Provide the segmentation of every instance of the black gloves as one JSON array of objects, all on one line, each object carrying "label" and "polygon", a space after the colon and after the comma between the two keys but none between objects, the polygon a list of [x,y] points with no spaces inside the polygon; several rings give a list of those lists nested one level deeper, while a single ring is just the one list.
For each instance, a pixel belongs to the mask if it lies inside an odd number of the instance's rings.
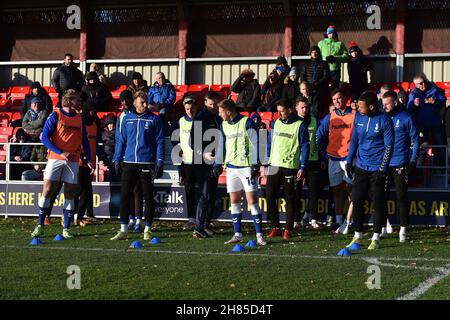
[{"label": "black gloves", "polygon": [[163,165],[156,165],[154,171],[154,179],[158,179],[162,177],[163,173]]},{"label": "black gloves", "polygon": [[347,163],[345,166],[345,168],[347,175],[349,178],[353,178],[354,168],[352,164],[351,163]]},{"label": "black gloves", "polygon": [[327,63],[334,63],[336,62],[336,58],[333,56],[331,55],[327,57],[326,60]]},{"label": "black gloves", "polygon": [[415,161],[411,161],[408,165],[408,174],[412,174],[415,170],[417,166],[417,163]]},{"label": "black gloves", "polygon": [[178,167],[179,177],[179,183],[180,185],[184,185],[185,171],[185,169],[184,164],[182,164]]},{"label": "black gloves", "polygon": [[258,165],[253,165],[251,168],[251,177],[253,178],[255,178],[259,175],[260,171],[260,166]]},{"label": "black gloves", "polygon": [[223,170],[222,166],[216,166],[218,167],[214,167],[213,170],[213,177],[217,179],[221,174],[222,174]]},{"label": "black gloves", "polygon": [[114,169],[117,176],[120,176],[122,172],[122,170],[121,163],[119,162],[114,162]]}]

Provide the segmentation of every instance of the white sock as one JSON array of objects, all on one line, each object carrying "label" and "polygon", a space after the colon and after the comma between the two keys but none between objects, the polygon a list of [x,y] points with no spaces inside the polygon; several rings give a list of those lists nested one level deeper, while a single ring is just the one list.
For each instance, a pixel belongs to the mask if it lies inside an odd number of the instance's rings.
[{"label": "white sock", "polygon": [[233,234],[237,237],[242,237],[243,236],[242,233],[235,233]]},{"label": "white sock", "polygon": [[142,223],[142,219],[137,219],[136,222],[137,225],[141,225]]},{"label": "white sock", "polygon": [[406,232],[406,227],[401,226],[400,229],[400,234],[405,234]]},{"label": "white sock", "polygon": [[342,224],[343,220],[343,215],[336,215],[336,223],[340,225]]},{"label": "white sock", "polygon": [[318,222],[314,219],[312,219],[311,222],[311,224],[315,224]]},{"label": "white sock", "polygon": [[306,220],[310,218],[310,213],[306,211],[305,211],[304,215],[302,219],[305,220]]},{"label": "white sock", "polygon": [[194,218],[190,218],[189,217],[188,222],[192,223],[196,223],[196,219]]},{"label": "white sock", "polygon": [[386,227],[390,226],[389,218],[388,220],[387,218]]},{"label": "white sock", "polygon": [[130,223],[135,224],[136,220],[135,222],[135,219],[130,219],[129,221]]},{"label": "white sock", "polygon": [[144,233],[150,232],[151,228],[150,226],[145,226],[144,231]]},{"label": "white sock", "polygon": [[363,235],[363,233],[361,232],[355,232],[354,236],[359,239],[362,239]]},{"label": "white sock", "polygon": [[255,234],[257,235],[257,238],[263,237],[263,235],[264,234],[260,233]]},{"label": "white sock", "polygon": [[382,230],[382,234],[386,234],[387,232],[386,227],[383,227]]},{"label": "white sock", "polygon": [[376,240],[379,241],[380,239],[380,233],[373,233],[372,240]]},{"label": "white sock", "polygon": [[128,225],[126,224],[121,224],[120,227],[120,231],[126,233],[128,232]]}]

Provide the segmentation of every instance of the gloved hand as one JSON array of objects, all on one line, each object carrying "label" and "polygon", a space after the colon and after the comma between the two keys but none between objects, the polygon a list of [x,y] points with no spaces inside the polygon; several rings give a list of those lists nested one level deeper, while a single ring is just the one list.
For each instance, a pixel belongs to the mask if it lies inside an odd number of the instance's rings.
[{"label": "gloved hand", "polygon": [[154,179],[158,179],[162,177],[163,173],[163,165],[156,165],[154,171]]},{"label": "gloved hand", "polygon": [[408,165],[408,174],[412,174],[415,170],[417,166],[417,165],[416,161],[411,161]]},{"label": "gloved hand", "polygon": [[255,178],[259,175],[260,171],[260,166],[258,165],[253,165],[251,168],[251,177],[253,178]]},{"label": "gloved hand", "polygon": [[327,63],[334,63],[336,62],[336,58],[333,56],[331,55],[327,57],[326,60]]},{"label": "gloved hand", "polygon": [[122,172],[122,170],[121,163],[119,162],[114,162],[114,169],[117,176],[120,176]]},{"label": "gloved hand", "polygon": [[184,164],[182,164],[178,167],[179,177],[179,183],[180,185],[184,185],[185,173],[185,169]]},{"label": "gloved hand", "polygon": [[213,170],[213,175],[215,179],[216,177],[216,179],[222,174],[223,170],[222,166],[216,166],[218,167],[214,167]]},{"label": "gloved hand", "polygon": [[345,166],[345,169],[348,177],[352,179],[353,177],[354,172],[354,168],[352,164],[351,163],[347,163]]}]

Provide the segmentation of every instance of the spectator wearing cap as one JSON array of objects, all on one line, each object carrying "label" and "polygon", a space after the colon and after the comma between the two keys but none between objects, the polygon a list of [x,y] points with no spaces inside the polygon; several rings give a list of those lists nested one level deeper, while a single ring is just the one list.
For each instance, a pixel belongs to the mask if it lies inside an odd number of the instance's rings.
[{"label": "spectator wearing cap", "polygon": [[369,60],[367,56],[363,55],[362,51],[353,40],[350,44],[349,53],[349,58],[347,68],[348,68],[349,80],[351,88],[351,101],[355,101],[360,97],[361,93],[367,90],[368,79],[367,74],[369,71],[373,69],[373,63]]},{"label": "spectator wearing cap", "polygon": [[49,95],[41,85],[40,82],[33,82],[31,86],[31,93],[26,95],[24,100],[23,103],[21,111],[22,118],[24,117],[27,112],[30,108],[32,99],[36,97],[40,99],[41,107],[45,109],[46,109],[49,114],[53,111],[53,106],[52,101]]},{"label": "spectator wearing cap", "polygon": [[312,114],[319,119],[329,112],[327,104],[328,98],[328,90],[330,73],[329,66],[322,58],[321,51],[318,46],[312,46],[309,51],[311,59],[307,61],[300,76],[300,81],[308,83],[310,86],[310,94],[312,98],[311,106],[310,106]]},{"label": "spectator wearing cap", "polygon": [[147,94],[149,89],[146,80],[144,80],[142,74],[138,72],[134,72],[132,78],[132,83],[128,86],[127,90],[131,91],[132,95],[133,96],[134,96],[136,92],[141,91]]},{"label": "spectator wearing cap", "polygon": [[155,112],[159,112],[162,114],[169,113],[173,106],[175,101],[176,95],[174,87],[170,81],[166,78],[164,72],[158,72],[156,75],[154,84],[150,88],[148,92],[148,105],[151,111]]},{"label": "spectator wearing cap", "polygon": [[318,47],[320,48],[322,57],[329,65],[331,83],[334,88],[339,88],[340,84],[340,79],[341,63],[347,62],[348,58],[348,52],[343,42],[339,41],[337,32],[334,26],[329,26],[326,31],[326,38],[322,40],[318,43]]},{"label": "spectator wearing cap", "polygon": [[258,111],[263,112],[265,111],[276,112],[276,103],[281,97],[283,88],[283,84],[281,79],[276,70],[273,70],[269,75],[264,84],[261,90],[262,98],[262,103],[258,110]]},{"label": "spectator wearing cap", "polygon": [[104,84],[100,82],[98,76],[96,72],[89,72],[86,76],[86,83],[83,87],[81,92],[81,96],[83,100],[83,109],[87,111],[105,111],[107,110],[112,99],[112,96],[108,88]]},{"label": "spectator wearing cap", "polygon": [[[14,143],[11,147],[10,152],[10,161],[19,162],[24,162],[29,161],[31,155],[32,149],[32,145],[19,145],[27,142],[29,138],[27,134],[23,129],[19,129],[16,133],[11,142]],[[26,170],[30,169],[31,166],[27,164],[12,164],[10,167],[10,180],[21,180],[22,172]]]},{"label": "spectator wearing cap", "polygon": [[36,96],[36,97],[32,98],[31,103],[31,107],[26,113],[22,121],[22,126],[25,131],[34,141],[38,140],[39,136],[43,130],[45,122],[47,118],[50,113],[46,109],[42,107],[42,102],[40,98]]},{"label": "spectator wearing cap", "polygon": [[288,77],[284,78],[284,82],[282,94],[282,98],[287,99],[294,105],[295,101],[295,100],[300,93],[299,79],[296,68],[292,67],[290,72],[289,73]]},{"label": "spectator wearing cap", "polygon": [[73,89],[80,92],[84,84],[83,73],[74,65],[73,60],[73,55],[69,53],[66,53],[64,59],[64,63],[54,71],[53,75],[52,80],[53,85],[59,96],[60,102],[64,92],[69,89]]},{"label": "spectator wearing cap", "polygon": [[104,128],[102,132],[102,140],[104,152],[106,157],[109,161],[109,163],[113,162],[113,158],[115,150],[115,144],[116,138],[115,140],[116,132],[116,119],[114,115],[113,114],[109,114],[106,118]]},{"label": "spectator wearing cap", "polygon": [[234,82],[231,87],[231,91],[239,94],[236,102],[236,106],[239,111],[243,111],[252,112],[257,110],[261,103],[261,88],[256,78],[254,80],[255,74],[252,69],[243,69],[238,78]]},{"label": "spectator wearing cap", "polygon": [[277,72],[279,76],[283,83],[284,80],[289,74],[291,70],[291,68],[288,64],[286,59],[284,56],[281,56],[277,57],[275,69]]}]

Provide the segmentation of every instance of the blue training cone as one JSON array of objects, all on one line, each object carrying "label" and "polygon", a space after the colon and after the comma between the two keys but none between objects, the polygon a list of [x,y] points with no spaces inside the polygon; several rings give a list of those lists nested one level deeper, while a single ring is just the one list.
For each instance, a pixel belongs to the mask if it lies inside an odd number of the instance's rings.
[{"label": "blue training cone", "polygon": [[346,257],[351,256],[351,253],[349,249],[348,248],[344,248],[340,250],[338,254],[338,256],[342,256]]},{"label": "blue training cone", "polygon": [[352,251],[356,251],[361,250],[361,244],[358,243],[354,243],[348,248]]},{"label": "blue training cone", "polygon": [[245,250],[245,249],[241,244],[237,244],[233,247],[232,251],[235,252],[244,252]]},{"label": "blue training cone", "polygon": [[160,238],[156,237],[153,237],[150,242],[152,244],[160,244],[161,242]]},{"label": "blue training cone", "polygon": [[245,246],[246,247],[256,247],[257,245],[255,240],[249,240]]},{"label": "blue training cone", "polygon": [[66,239],[61,235],[61,234],[57,234],[54,239],[54,241],[61,241]]},{"label": "blue training cone", "polygon": [[134,249],[142,248],[142,244],[138,241],[134,241],[130,246],[130,248],[136,248]]},{"label": "blue training cone", "polygon": [[34,237],[36,238],[33,238],[30,244],[31,245],[38,245],[43,244],[43,243],[39,237]]}]

